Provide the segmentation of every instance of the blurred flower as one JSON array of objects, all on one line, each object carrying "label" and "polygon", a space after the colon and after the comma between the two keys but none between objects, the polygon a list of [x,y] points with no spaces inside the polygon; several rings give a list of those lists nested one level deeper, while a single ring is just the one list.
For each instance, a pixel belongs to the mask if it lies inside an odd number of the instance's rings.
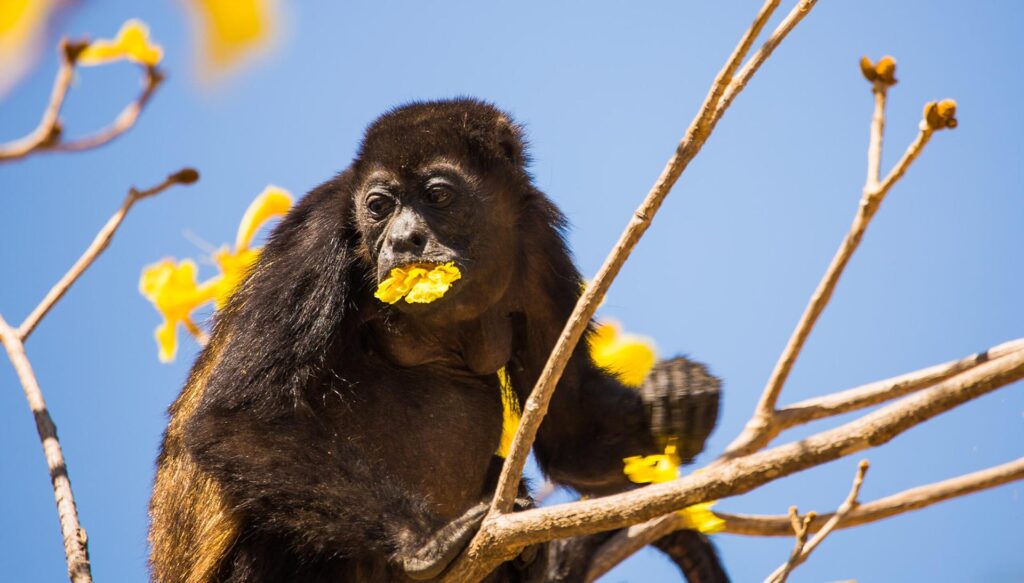
[{"label": "blurred flower", "polygon": [[[665,447],[664,453],[645,456],[632,456],[624,459],[624,472],[633,483],[661,483],[671,481],[678,477],[680,462],[675,444],[671,444]],[[724,528],[725,522],[710,510],[715,502],[711,501],[690,506],[677,512],[683,519],[686,528],[708,534],[719,532]]]},{"label": "blurred flower", "polygon": [[504,459],[508,456],[515,433],[518,428],[521,417],[520,403],[504,366],[497,373],[501,390],[501,397],[503,408],[503,420],[501,440],[496,454]]},{"label": "blurred flower", "polygon": [[248,270],[258,259],[260,250],[251,248],[252,239],[261,226],[273,217],[286,214],[292,205],[292,196],[282,188],[272,185],[265,188],[263,192],[255,198],[244,214],[238,229],[234,251],[225,246],[214,252],[213,259],[222,272],[216,283],[216,309],[222,308],[235,290]]},{"label": "blurred flower", "polygon": [[45,44],[48,26],[52,21],[59,8],[66,4],[66,0],[1,0],[0,5],[0,80],[0,97],[6,94],[36,62]]},{"label": "blurred flower", "polygon": [[653,342],[645,338],[622,333],[618,324],[609,320],[597,325],[589,340],[591,356],[597,365],[615,374],[623,384],[633,387],[639,387],[657,359]]},{"label": "blurred flower", "polygon": [[450,288],[452,283],[460,279],[461,275],[459,269],[451,262],[435,266],[429,270],[424,267],[415,265],[406,267],[397,267],[392,269],[388,278],[381,282],[374,295],[377,299],[389,304],[394,304],[404,297],[407,303],[430,303],[442,297]]},{"label": "blurred flower", "polygon": [[249,268],[258,258],[260,249],[251,247],[252,239],[261,226],[272,217],[285,214],[291,208],[292,198],[287,191],[275,186],[268,186],[248,207],[239,225],[234,251],[225,246],[215,252],[213,258],[222,273],[201,283],[197,283],[197,267],[192,260],[186,259],[177,263],[172,259],[166,259],[143,269],[139,284],[140,293],[149,300],[164,317],[164,322],[156,331],[160,362],[172,362],[177,349],[177,324],[183,324],[196,339],[204,338],[204,334],[191,319],[192,312],[206,303],[214,302],[217,309],[222,308]]},{"label": "blurred flower", "polygon": [[209,281],[197,285],[197,269],[194,262],[187,259],[177,263],[170,258],[144,268],[139,283],[140,293],[149,300],[164,318],[164,323],[156,329],[155,334],[159,349],[159,358],[161,362],[172,362],[177,352],[177,327],[179,323],[194,329],[195,325],[191,321],[191,313],[200,306],[214,299],[215,289],[215,282]]},{"label": "blurred flower", "polygon": [[163,50],[160,46],[150,42],[148,26],[140,20],[132,19],[125,22],[113,40],[100,39],[92,42],[78,55],[77,63],[84,66],[92,66],[105,64],[121,60],[128,60],[146,66],[156,66],[161,60],[163,56]]},{"label": "blurred flower", "polygon": [[194,34],[199,45],[197,53],[201,79],[210,79],[236,68],[247,58],[252,56],[267,46],[274,35],[280,20],[277,0],[185,0],[193,20]]}]

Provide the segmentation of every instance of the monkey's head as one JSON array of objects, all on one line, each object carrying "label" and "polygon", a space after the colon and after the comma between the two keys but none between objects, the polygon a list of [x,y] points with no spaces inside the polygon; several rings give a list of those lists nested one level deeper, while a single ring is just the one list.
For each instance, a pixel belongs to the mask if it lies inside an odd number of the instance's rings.
[{"label": "monkey's head", "polygon": [[453,262],[463,275],[442,298],[428,304],[394,303],[396,309],[419,318],[455,321],[473,318],[503,298],[512,280],[517,261],[518,219],[526,198],[533,192],[524,164],[524,150],[520,129],[495,107],[472,99],[409,104],[385,114],[369,127],[353,167],[352,185],[355,226],[359,234],[359,254],[375,286],[387,278],[393,268],[414,265],[428,266]]}]

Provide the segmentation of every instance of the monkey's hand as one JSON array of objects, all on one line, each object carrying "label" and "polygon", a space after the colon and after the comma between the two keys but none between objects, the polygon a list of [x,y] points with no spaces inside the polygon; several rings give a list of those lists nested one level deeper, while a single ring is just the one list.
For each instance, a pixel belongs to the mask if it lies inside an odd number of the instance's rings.
[{"label": "monkey's hand", "polygon": [[641,392],[652,433],[661,449],[673,441],[677,446],[677,452],[684,463],[688,463],[704,449],[705,442],[716,424],[719,406],[721,381],[710,373],[703,364],[680,357],[657,362],[641,385]]},{"label": "monkey's hand", "polygon": [[458,555],[474,536],[487,513],[490,504],[481,502],[437,531],[424,543],[410,553],[399,557],[402,567],[409,578],[416,580],[427,580],[437,578]]},{"label": "monkey's hand", "polygon": [[[469,543],[478,530],[488,511],[490,502],[481,502],[468,510],[461,516],[452,521],[437,531],[424,543],[410,553],[399,557],[403,569],[408,577],[415,580],[429,580],[439,576]],[[534,503],[529,498],[521,497],[516,499],[515,510],[520,510],[532,507]],[[536,552],[535,548],[528,547],[532,552]]]}]

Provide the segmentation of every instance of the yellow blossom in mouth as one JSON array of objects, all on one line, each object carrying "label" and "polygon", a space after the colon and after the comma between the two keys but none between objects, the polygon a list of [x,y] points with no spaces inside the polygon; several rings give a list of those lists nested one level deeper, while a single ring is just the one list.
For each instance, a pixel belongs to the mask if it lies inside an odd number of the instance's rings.
[{"label": "yellow blossom in mouth", "polygon": [[124,59],[148,66],[156,66],[161,60],[163,56],[163,49],[158,45],[150,43],[148,26],[140,20],[133,19],[125,21],[114,40],[101,39],[92,42],[78,55],[77,63],[84,66],[100,65]]},{"label": "yellow blossom in mouth", "polygon": [[462,274],[452,261],[429,269],[421,265],[413,265],[393,268],[388,276],[378,287],[374,295],[377,299],[389,304],[393,304],[404,298],[407,303],[430,303],[442,297],[450,288],[452,283],[460,279]]},{"label": "yellow blossom in mouth", "polygon": [[[633,456],[624,458],[624,472],[633,483],[662,483],[676,479],[679,474],[680,461],[675,444],[669,444],[665,449],[663,454],[657,454],[645,456]],[[708,534],[719,532],[724,528],[725,522],[710,510],[715,501],[692,505],[677,512],[683,519],[686,528]]]},{"label": "yellow blossom in mouth", "polygon": [[622,333],[619,325],[614,322],[608,321],[597,325],[589,338],[589,347],[591,356],[596,365],[611,372],[624,384],[631,387],[640,387],[656,360],[655,348],[650,340],[638,336]]}]

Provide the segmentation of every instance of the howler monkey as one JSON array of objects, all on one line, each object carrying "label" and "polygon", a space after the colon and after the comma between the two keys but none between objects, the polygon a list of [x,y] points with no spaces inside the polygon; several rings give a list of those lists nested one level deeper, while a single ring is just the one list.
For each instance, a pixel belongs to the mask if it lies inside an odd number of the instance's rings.
[{"label": "howler monkey", "polygon": [[[524,403],[580,293],[581,280],[563,240],[564,219],[552,202],[531,183],[521,129],[492,105],[468,99],[410,104],[388,112],[369,127],[352,166],[308,194],[275,228],[257,263],[215,320],[211,341],[200,355],[180,396],[171,407],[151,503],[151,573],[156,582],[399,581],[436,578],[479,528],[502,461],[495,454],[503,424],[498,369],[505,368],[520,401]],[[700,365],[680,358],[660,363],[639,392],[593,364],[584,340],[571,356],[535,443],[536,460],[552,480],[591,496],[629,489],[622,458],[658,452],[667,439],[675,440],[685,461],[699,453],[717,418],[718,382]],[[451,263],[462,273],[442,298],[430,303],[383,303],[373,293],[394,267]],[[548,545],[525,554],[492,576],[495,581],[553,579],[529,561],[561,560]],[[694,578],[724,579],[709,541],[690,537]]]}]

